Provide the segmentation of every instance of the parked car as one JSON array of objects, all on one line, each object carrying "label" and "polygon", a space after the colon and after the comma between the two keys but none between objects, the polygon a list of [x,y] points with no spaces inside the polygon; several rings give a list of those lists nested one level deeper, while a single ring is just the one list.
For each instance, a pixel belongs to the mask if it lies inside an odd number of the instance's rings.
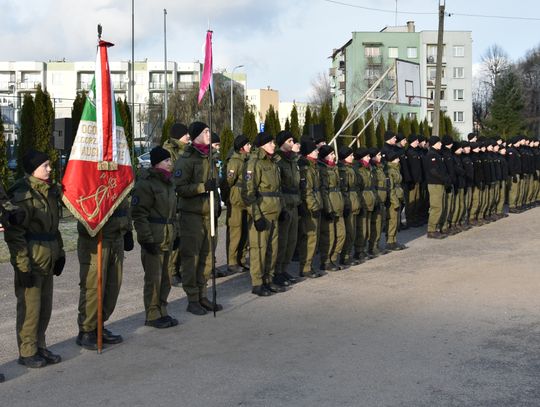
[{"label": "parked car", "polygon": [[138,163],[137,167],[140,168],[149,168],[151,167],[150,152],[147,152],[137,157]]}]

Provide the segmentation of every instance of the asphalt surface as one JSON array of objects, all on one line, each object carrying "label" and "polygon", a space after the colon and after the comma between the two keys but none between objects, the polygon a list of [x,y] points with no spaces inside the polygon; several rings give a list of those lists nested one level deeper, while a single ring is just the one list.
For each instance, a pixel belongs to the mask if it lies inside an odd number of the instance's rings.
[{"label": "asphalt surface", "polygon": [[[218,279],[219,301],[226,307],[215,319],[210,315],[198,317],[185,313],[186,300],[181,288],[172,288],[169,310],[182,324],[164,331],[145,327],[142,298],[143,275],[138,250],[127,254],[122,292],[109,328],[125,337],[125,343],[107,347],[102,355],[80,349],[75,343],[78,290],[77,258],[74,252],[69,253],[65,273],[56,280],[54,309],[48,332],[48,347],[63,356],[63,363],[32,371],[16,363],[15,310],[11,266],[0,264],[0,370],[8,379],[0,387],[0,405],[5,406],[349,406],[540,406],[540,264],[540,207],[440,241],[426,239],[421,229],[410,229],[399,234],[410,249],[383,256],[356,267],[295,285],[289,292],[262,299],[252,295],[247,274]],[[218,264],[223,263],[223,247],[218,249]]]}]

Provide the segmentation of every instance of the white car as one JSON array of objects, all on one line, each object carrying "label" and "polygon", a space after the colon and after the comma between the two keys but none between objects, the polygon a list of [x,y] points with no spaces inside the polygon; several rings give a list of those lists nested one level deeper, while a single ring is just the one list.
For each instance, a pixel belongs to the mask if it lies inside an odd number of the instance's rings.
[{"label": "white car", "polygon": [[151,166],[150,152],[147,152],[137,157],[138,163],[138,168],[150,168]]}]

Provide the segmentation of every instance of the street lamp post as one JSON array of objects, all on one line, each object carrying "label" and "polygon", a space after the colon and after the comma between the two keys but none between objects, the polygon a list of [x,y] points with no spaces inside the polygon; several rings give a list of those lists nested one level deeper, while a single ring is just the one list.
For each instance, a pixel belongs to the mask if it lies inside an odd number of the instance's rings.
[{"label": "street lamp post", "polygon": [[234,115],[233,110],[233,89],[234,75],[234,71],[239,68],[241,68],[245,65],[238,65],[233,68],[231,73],[230,84],[230,92],[231,102],[230,107],[231,111],[230,118],[230,124],[231,130],[234,135],[233,122]]}]

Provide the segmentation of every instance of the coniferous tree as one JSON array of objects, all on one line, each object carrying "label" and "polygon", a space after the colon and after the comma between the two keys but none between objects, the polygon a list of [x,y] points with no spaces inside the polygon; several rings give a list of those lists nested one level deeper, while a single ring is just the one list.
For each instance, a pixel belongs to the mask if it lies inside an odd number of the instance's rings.
[{"label": "coniferous tree", "polygon": [[418,135],[420,134],[420,130],[418,121],[416,117],[416,115],[411,122],[411,134]]},{"label": "coniferous tree", "polygon": [[281,126],[279,117],[279,113],[278,110],[274,110],[274,120],[276,128],[276,136],[281,130]]},{"label": "coniferous tree", "polygon": [[424,127],[423,122],[422,120],[419,124],[419,129],[417,134],[420,135],[424,136]]},{"label": "coniferous tree", "polygon": [[71,116],[72,120],[72,124],[73,134],[75,137],[79,125],[84,107],[86,100],[86,91],[78,92],[77,93],[76,97],[73,103]]},{"label": "coniferous tree", "polygon": [[268,133],[274,137],[278,134],[280,126],[279,124],[279,120],[276,120],[276,113],[274,108],[273,105],[271,105],[266,113],[264,125],[264,130],[267,134]]},{"label": "coniferous tree", "polygon": [[411,127],[410,122],[407,118],[402,115],[399,122],[398,127],[398,133],[402,134],[403,136],[407,138],[411,133]]},{"label": "coniferous tree", "polygon": [[393,131],[391,132],[397,133],[398,131],[398,126],[396,121],[392,113],[393,112],[388,112],[387,124],[386,128],[387,126],[388,131]]},{"label": "coniferous tree", "polygon": [[167,141],[169,137],[169,133],[170,129],[174,123],[175,122],[174,117],[170,114],[169,113],[166,119],[163,124],[162,132],[160,141],[159,145],[162,146]]},{"label": "coniferous tree", "polygon": [[320,122],[319,114],[318,111],[314,110],[311,117],[311,123],[314,125],[322,124]]},{"label": "coniferous tree", "polygon": [[309,135],[309,128],[313,123],[312,118],[312,114],[310,106],[308,105],[306,109],[304,126],[303,127],[302,131],[302,135]]},{"label": "coniferous tree", "polygon": [[23,158],[30,149],[34,148],[35,140],[35,105],[33,97],[30,93],[26,93],[23,99],[23,103],[21,111],[20,128],[20,132],[17,151],[17,177],[20,177],[24,175],[24,170],[22,166]]},{"label": "coniferous tree", "polygon": [[296,104],[293,104],[293,107],[291,111],[290,120],[290,127],[289,131],[292,133],[293,137],[298,141],[301,135],[301,134],[298,117],[298,113],[297,109]]},{"label": "coniferous tree", "polygon": [[331,109],[329,103],[324,103],[321,108],[319,118],[319,122],[323,127],[326,137],[326,143],[330,142],[334,135],[334,127],[332,117]]},{"label": "coniferous tree", "polygon": [[243,123],[242,128],[242,132],[252,143],[258,132],[257,126],[255,118],[255,115],[250,108],[246,106],[244,110]]},{"label": "coniferous tree", "polygon": [[448,135],[454,138],[454,140],[456,135],[453,128],[453,126],[452,121],[450,117],[446,115],[445,115],[444,119],[445,123],[445,127]]},{"label": "coniferous tree", "polygon": [[8,187],[8,168],[7,149],[7,145],[4,136],[4,127],[2,117],[0,113],[0,183],[6,190]]},{"label": "coniferous tree", "polygon": [[377,142],[374,124],[372,120],[372,114],[371,110],[368,110],[365,115],[365,116],[364,120],[366,124],[369,123],[366,128],[364,133],[365,133],[366,146],[369,147],[377,147]]},{"label": "coniferous tree", "polygon": [[352,133],[354,137],[358,137],[357,140],[356,145],[361,147],[365,147],[366,145],[366,141],[364,131],[362,131],[364,126],[364,122],[362,118],[361,117],[359,118],[353,122],[352,129]]},{"label": "coniferous tree", "polygon": [[[135,157],[133,156],[134,148],[133,150],[134,144],[134,132],[130,105],[125,98],[123,103],[124,107],[125,116],[125,122],[123,117],[123,124],[124,126],[126,139],[130,153],[132,165],[134,164]],[[168,128],[167,133],[168,135]]]},{"label": "coniferous tree", "polygon": [[386,126],[385,121],[383,116],[381,115],[378,122],[376,129],[376,146],[381,149],[384,144],[384,135],[386,131]]},{"label": "coniferous tree", "polygon": [[59,175],[57,168],[58,153],[55,149],[51,141],[54,127],[54,112],[52,103],[49,94],[38,85],[35,98],[35,114],[34,118],[35,130],[35,139],[34,148],[39,151],[47,153],[50,159],[51,168],[53,169],[53,174],[52,179],[58,180],[57,179]]},{"label": "coniferous tree", "polygon": [[423,135],[427,138],[429,138],[431,135],[431,126],[430,126],[428,121],[426,117],[423,122]]},{"label": "coniferous tree", "polygon": [[289,122],[289,118],[287,118],[285,122],[284,130],[287,131],[291,132],[291,126]]},{"label": "coniferous tree", "polygon": [[226,125],[221,134],[220,139],[220,151],[221,161],[225,162],[230,151],[234,144],[234,135],[231,129]]},{"label": "coniferous tree", "polygon": [[440,113],[439,126],[439,136],[441,137],[448,134],[447,131],[446,126],[446,122],[444,116],[444,112],[441,111]]}]

